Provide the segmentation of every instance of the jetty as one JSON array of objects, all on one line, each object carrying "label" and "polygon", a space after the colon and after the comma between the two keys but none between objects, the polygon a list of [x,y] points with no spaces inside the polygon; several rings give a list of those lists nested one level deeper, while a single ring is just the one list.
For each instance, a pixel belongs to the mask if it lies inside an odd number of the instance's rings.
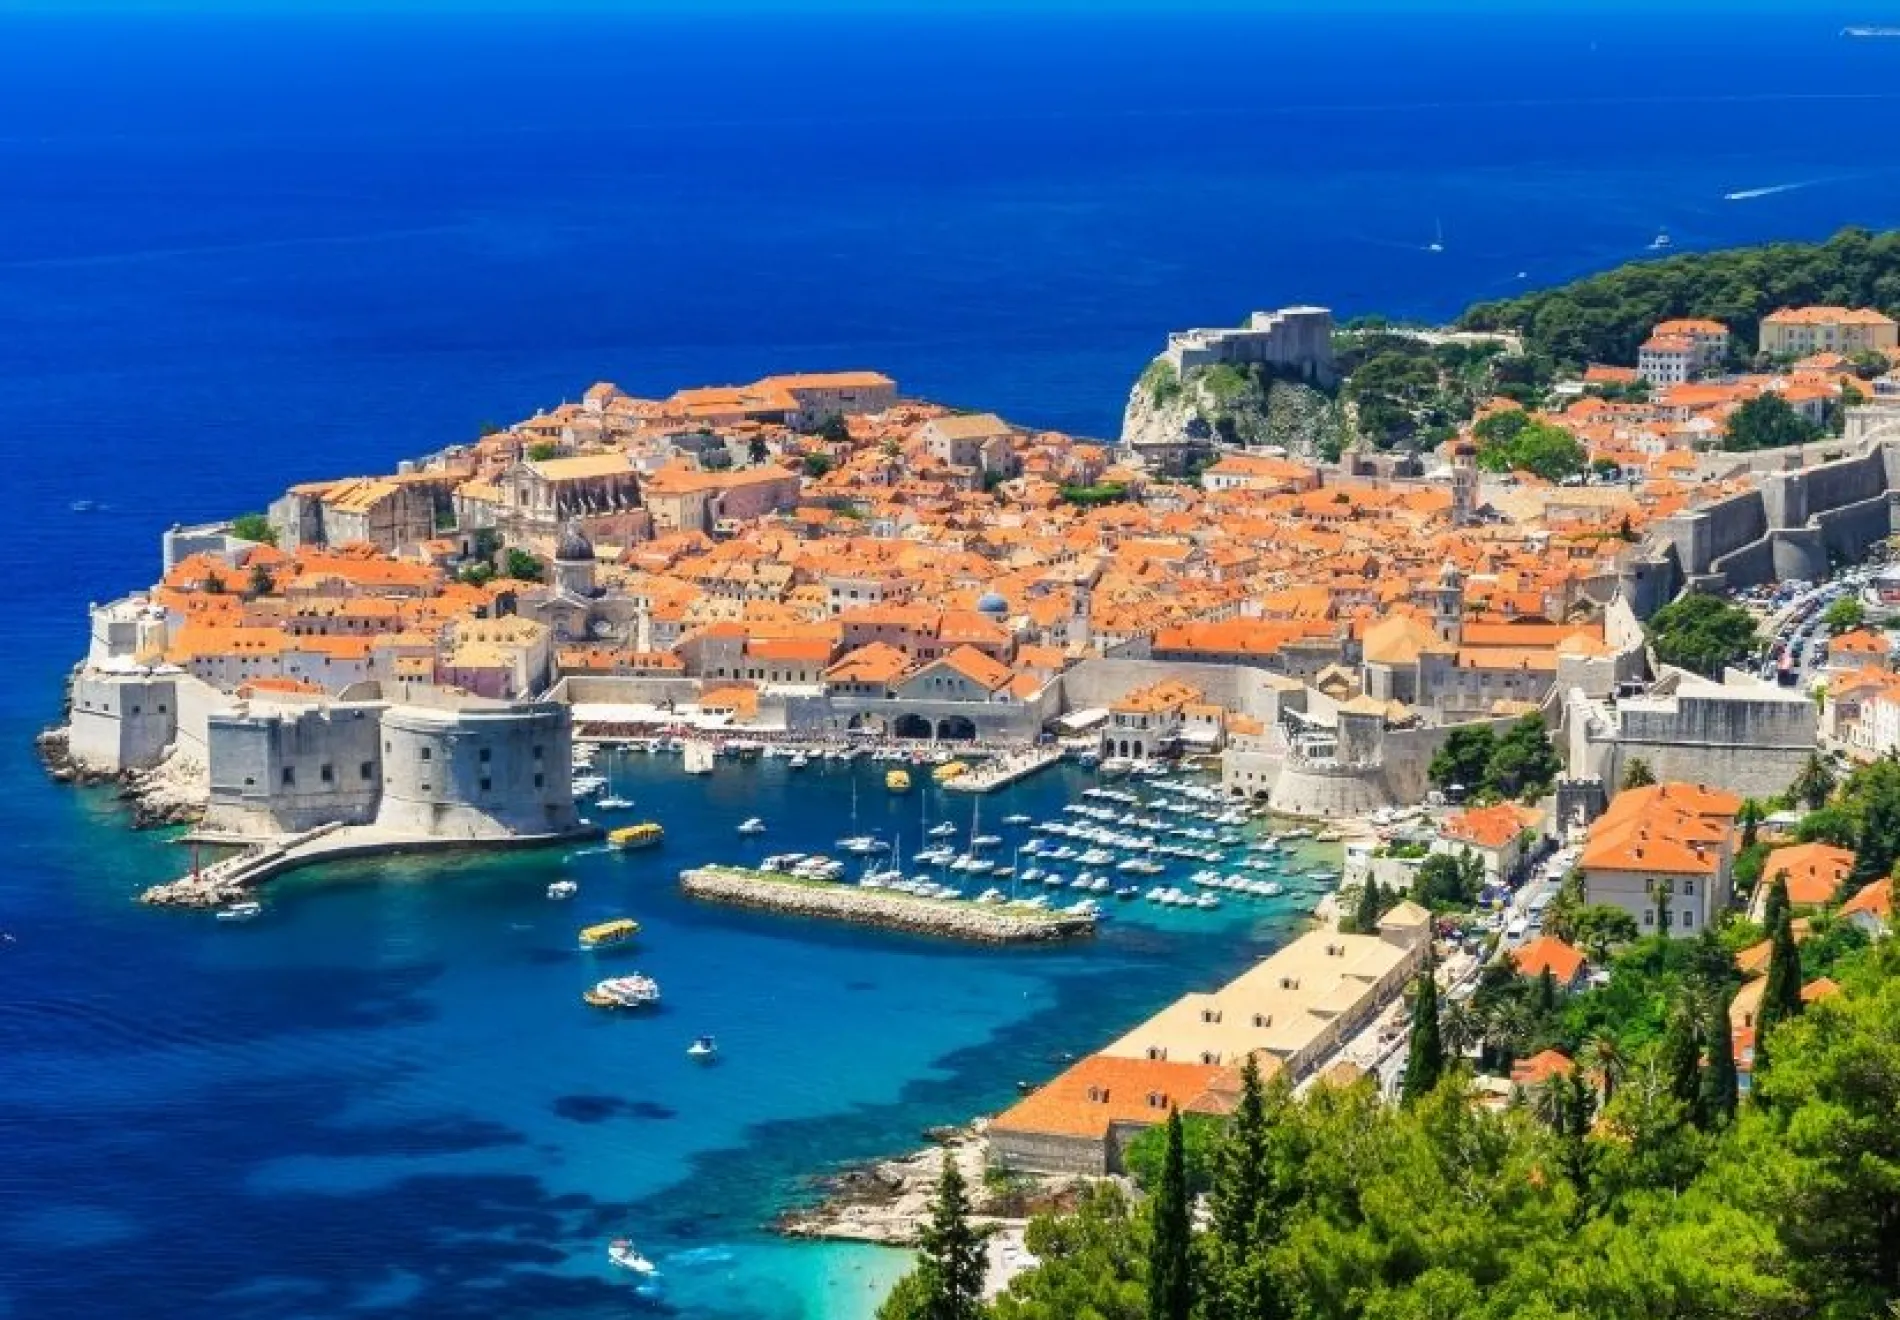
[{"label": "jetty", "polygon": [[979,905],[971,902],[930,898],[825,881],[807,880],[738,867],[713,865],[684,870],[680,876],[681,891],[694,898],[796,916],[823,918],[966,941],[995,944],[1046,943],[1094,935],[1097,921],[1091,916],[1006,905]]},{"label": "jetty", "polygon": [[955,778],[942,785],[949,792],[986,793],[1011,785],[1060,761],[1065,753],[1058,747],[1030,749],[1005,755]]}]

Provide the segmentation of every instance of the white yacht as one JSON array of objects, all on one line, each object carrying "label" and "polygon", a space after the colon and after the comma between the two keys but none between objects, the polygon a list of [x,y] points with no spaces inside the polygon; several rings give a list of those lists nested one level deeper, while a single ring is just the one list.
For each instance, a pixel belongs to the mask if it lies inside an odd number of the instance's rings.
[{"label": "white yacht", "polygon": [[809,764],[809,759],[803,751],[797,751],[792,754],[787,763],[788,769],[803,769]]},{"label": "white yacht", "polygon": [[228,922],[240,922],[252,920],[263,912],[262,905],[254,901],[240,901],[226,906],[217,911],[216,920]]},{"label": "white yacht", "polygon": [[958,831],[958,827],[946,821],[931,827],[926,833],[929,837],[938,838],[947,838],[955,835]]},{"label": "white yacht", "polygon": [[742,822],[736,829],[742,835],[756,835],[766,833],[767,826],[761,818],[751,817]]},{"label": "white yacht", "polygon": [[619,1239],[610,1243],[608,1250],[609,1261],[615,1266],[644,1277],[649,1277],[657,1274],[657,1267],[639,1252],[630,1240]]},{"label": "white yacht", "polygon": [[579,890],[578,884],[571,880],[562,879],[547,885],[546,894],[550,900],[563,900],[573,897]]}]

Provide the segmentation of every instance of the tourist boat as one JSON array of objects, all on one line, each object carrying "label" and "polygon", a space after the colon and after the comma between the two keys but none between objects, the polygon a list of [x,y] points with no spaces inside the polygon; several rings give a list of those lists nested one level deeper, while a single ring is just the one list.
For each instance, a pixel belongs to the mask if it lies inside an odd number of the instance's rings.
[{"label": "tourist boat", "polygon": [[686,1052],[689,1058],[705,1061],[709,1061],[716,1057],[718,1051],[714,1037],[710,1035],[703,1035],[696,1038],[688,1048]]},{"label": "tourist boat", "polygon": [[638,935],[641,928],[638,922],[627,918],[618,918],[586,927],[578,934],[582,948],[588,949],[612,946],[630,941]]},{"label": "tourist boat", "polygon": [[658,985],[652,978],[636,973],[631,975],[604,979],[583,994],[583,999],[589,1006],[617,1009],[643,1008],[658,1003],[661,997]]},{"label": "tourist boat", "polygon": [[624,850],[634,850],[657,846],[664,838],[664,829],[656,822],[643,822],[634,825],[614,829],[608,833],[607,840],[612,848]]},{"label": "tourist boat", "polygon": [[578,884],[571,880],[563,879],[550,884],[546,890],[547,898],[554,900],[563,900],[573,897],[579,890]]},{"label": "tourist boat", "polygon": [[610,1243],[608,1250],[608,1258],[613,1265],[644,1277],[649,1277],[657,1274],[657,1267],[640,1253],[630,1240],[618,1239]]},{"label": "tourist boat", "polygon": [[218,921],[239,922],[252,920],[263,912],[262,905],[254,901],[241,901],[222,908],[215,914]]},{"label": "tourist boat", "polygon": [[932,773],[933,779],[939,783],[948,783],[963,776],[969,772],[970,767],[965,763],[959,760],[951,760],[935,767]]},{"label": "tourist boat", "polygon": [[900,768],[895,768],[887,771],[885,778],[885,784],[888,791],[895,793],[903,793],[909,791],[912,782],[908,771]]},{"label": "tourist boat", "polygon": [[796,751],[787,759],[787,767],[794,770],[805,768],[809,763],[809,757],[802,751]]},{"label": "tourist boat", "polygon": [[861,856],[868,855],[885,850],[886,846],[882,841],[871,835],[856,835],[837,840],[837,845],[842,851]]},{"label": "tourist boat", "polygon": [[768,828],[762,818],[752,817],[739,824],[736,831],[742,835],[757,835],[765,833]]}]

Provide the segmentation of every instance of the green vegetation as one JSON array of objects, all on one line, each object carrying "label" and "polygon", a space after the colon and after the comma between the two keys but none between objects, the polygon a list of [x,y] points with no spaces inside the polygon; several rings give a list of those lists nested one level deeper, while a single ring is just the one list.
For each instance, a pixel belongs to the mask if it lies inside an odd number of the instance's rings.
[{"label": "green vegetation", "polygon": [[1760,645],[1753,620],[1745,609],[1714,596],[1696,592],[1673,602],[1659,610],[1646,625],[1648,639],[1660,661],[1710,677],[1717,677],[1724,666],[1754,651]]},{"label": "green vegetation", "polygon": [[1549,792],[1563,766],[1551,743],[1541,717],[1533,712],[1517,719],[1501,737],[1487,725],[1462,726],[1451,731],[1428,765],[1428,777],[1435,786],[1445,790],[1459,785],[1467,792],[1490,798],[1537,798]]},{"label": "green vegetation", "polygon": [[1632,758],[1626,767],[1620,785],[1622,791],[1654,785],[1657,781],[1654,773],[1648,762],[1642,758]]},{"label": "green vegetation", "polygon": [[1825,428],[1803,418],[1778,394],[1764,393],[1741,404],[1726,423],[1722,448],[1740,452],[1779,448],[1812,442],[1825,436]]},{"label": "green vegetation", "polygon": [[518,548],[509,548],[502,556],[502,575],[509,578],[532,582],[542,582],[546,575],[546,566],[538,557]]},{"label": "green vegetation", "polygon": [[1866,609],[1860,600],[1852,596],[1846,596],[1832,602],[1823,612],[1822,622],[1833,635],[1859,629],[1866,621]]},{"label": "green vegetation", "polygon": [[1479,446],[1478,462],[1486,470],[1503,473],[1523,471],[1555,483],[1584,472],[1588,452],[1570,433],[1554,425],[1535,421],[1520,410],[1506,410],[1489,415],[1472,429]]},{"label": "green vegetation", "polygon": [[274,590],[274,580],[268,568],[260,562],[252,564],[249,573],[249,594],[253,597],[269,596]]},{"label": "green vegetation", "polygon": [[1183,392],[1182,383],[1171,362],[1164,357],[1158,357],[1145,369],[1138,383],[1157,407],[1165,407],[1180,397]]},{"label": "green vegetation", "polygon": [[1191,1320],[1194,1297],[1190,1195],[1186,1178],[1181,1118],[1177,1109],[1169,1112],[1161,1177],[1154,1187],[1151,1205],[1148,1284],[1148,1320]]},{"label": "green vegetation", "polygon": [[1425,859],[1414,878],[1413,899],[1434,912],[1452,912],[1469,910],[1476,903],[1484,881],[1484,865],[1474,853],[1462,850],[1459,854],[1435,853]]},{"label": "green vegetation", "polygon": [[1459,322],[1470,330],[1509,330],[1523,335],[1529,352],[1577,367],[1590,362],[1635,362],[1638,347],[1659,321],[1677,317],[1706,317],[1728,324],[1742,356],[1753,353],[1760,319],[1778,307],[1819,303],[1875,307],[1893,315],[1900,306],[1900,231],[1875,235],[1863,229],[1845,229],[1823,244],[1785,243],[1637,262],[1557,288],[1470,307]]},{"label": "green vegetation", "polygon": [[1478,404],[1500,393],[1529,403],[1540,400],[1551,373],[1533,364],[1503,357],[1496,345],[1432,344],[1410,336],[1375,329],[1341,334],[1335,341],[1336,366],[1346,380],[1341,393],[1353,406],[1360,434],[1384,449],[1410,444],[1422,447],[1441,443],[1472,417]]},{"label": "green vegetation", "polygon": [[[1212,1187],[1215,1174],[1215,1157],[1223,1126],[1211,1116],[1197,1114],[1182,1115],[1182,1146],[1186,1181],[1190,1195],[1201,1195]],[[1161,1179],[1167,1154],[1167,1133],[1165,1127],[1159,1125],[1145,1130],[1130,1141],[1123,1154],[1124,1167],[1144,1186],[1157,1186]]]},{"label": "green vegetation", "polygon": [[755,466],[761,465],[767,462],[770,456],[769,446],[762,436],[755,435],[749,440],[747,449],[750,463]]},{"label": "green vegetation", "polygon": [[485,560],[465,564],[456,575],[457,580],[472,586],[485,586],[497,576],[495,565]]},{"label": "green vegetation", "polygon": [[987,1264],[983,1235],[969,1224],[970,1208],[963,1179],[954,1159],[945,1157],[930,1217],[919,1233],[919,1263],[877,1311],[878,1320],[978,1320],[988,1312],[980,1297]]},{"label": "green vegetation", "polygon": [[811,453],[804,456],[802,463],[804,475],[813,479],[822,478],[832,470],[833,462],[828,455],[821,453]]},{"label": "green vegetation", "polygon": [[1434,958],[1428,953],[1425,964],[1415,980],[1411,1005],[1412,1015],[1406,1064],[1401,1083],[1401,1097],[1408,1106],[1426,1097],[1438,1086],[1446,1067],[1445,1051],[1442,1038]]},{"label": "green vegetation", "polygon": [[265,514],[253,512],[241,515],[233,520],[231,526],[231,533],[239,539],[273,545],[277,545],[277,534],[270,524]]},{"label": "green vegetation", "polygon": [[560,446],[556,443],[548,441],[540,441],[529,446],[526,452],[528,460],[539,462],[544,462],[558,457],[560,453]]},{"label": "green vegetation", "polygon": [[1061,497],[1064,501],[1085,507],[1117,503],[1127,499],[1127,488],[1119,483],[1105,483],[1089,486],[1063,486],[1060,491]]}]

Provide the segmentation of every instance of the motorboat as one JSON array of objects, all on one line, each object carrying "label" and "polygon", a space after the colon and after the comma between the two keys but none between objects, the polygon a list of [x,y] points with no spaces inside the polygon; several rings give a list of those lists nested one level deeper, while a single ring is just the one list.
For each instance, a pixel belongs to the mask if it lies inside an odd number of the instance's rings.
[{"label": "motorboat", "polygon": [[908,770],[900,768],[894,768],[886,772],[885,779],[885,784],[887,791],[900,794],[908,792],[913,784]]},{"label": "motorboat", "polygon": [[984,834],[979,834],[972,837],[969,842],[972,849],[997,846],[1003,842],[1000,836]]},{"label": "motorboat", "polygon": [[546,894],[549,899],[556,900],[564,900],[573,897],[579,890],[578,884],[571,880],[563,879],[547,885]]},{"label": "motorboat", "polygon": [[884,851],[887,845],[872,835],[857,835],[838,840],[837,845],[842,851],[862,856]]},{"label": "motorboat", "polygon": [[608,832],[607,841],[612,848],[623,850],[634,850],[657,846],[664,838],[664,828],[656,822],[643,822],[635,825],[619,828]]},{"label": "motorboat", "polygon": [[629,918],[618,918],[585,927],[579,934],[579,940],[582,947],[588,949],[606,947],[631,941],[641,932],[640,923]]},{"label": "motorboat", "polygon": [[736,829],[742,835],[757,835],[765,833],[767,829],[765,822],[759,817],[751,817],[742,822]]},{"label": "motorboat", "polygon": [[788,769],[804,769],[809,763],[809,757],[802,751],[796,751],[787,760]]},{"label": "motorboat", "polygon": [[615,1009],[630,1009],[646,1007],[658,1003],[661,997],[658,985],[652,978],[636,973],[631,975],[604,979],[583,994],[583,1000],[591,1006]]},{"label": "motorboat", "polygon": [[609,795],[598,798],[593,804],[596,809],[603,811],[621,811],[630,809],[636,804],[630,799],[617,796]]},{"label": "motorboat", "polygon": [[617,1239],[609,1244],[608,1257],[612,1265],[644,1277],[650,1277],[658,1273],[656,1266],[639,1252],[632,1242],[626,1239]]},{"label": "motorboat", "polygon": [[216,920],[230,922],[242,922],[252,920],[263,912],[262,905],[254,901],[239,901],[219,909],[216,914]]},{"label": "motorboat", "polygon": [[1004,817],[1002,823],[1009,826],[1018,827],[1032,823],[1032,817],[1018,813],[1009,815]]},{"label": "motorboat", "polygon": [[947,838],[955,835],[958,831],[958,826],[946,821],[931,827],[926,833],[929,837],[938,838]]},{"label": "motorboat", "polygon": [[716,1057],[718,1051],[714,1037],[710,1035],[703,1035],[696,1038],[688,1048],[686,1052],[688,1057],[696,1060],[709,1061]]}]

